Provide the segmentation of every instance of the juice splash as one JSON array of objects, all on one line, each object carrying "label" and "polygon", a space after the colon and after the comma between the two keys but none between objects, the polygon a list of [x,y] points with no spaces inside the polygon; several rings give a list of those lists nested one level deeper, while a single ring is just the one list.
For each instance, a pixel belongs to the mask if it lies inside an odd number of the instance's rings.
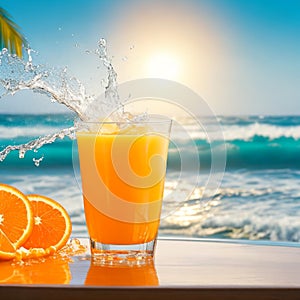
[{"label": "juice splash", "polygon": [[73,261],[72,257],[78,257],[87,255],[87,247],[82,244],[79,239],[72,239],[68,244],[59,251],[50,256],[45,257],[41,257],[37,254],[25,257],[19,257],[11,261],[0,261],[0,284],[69,284],[72,278],[72,276],[69,265]]},{"label": "juice splash", "polygon": [[[93,106],[92,103],[95,102],[95,98],[88,94],[83,84],[77,78],[68,75],[67,68],[60,69],[50,68],[40,64],[34,65],[33,58],[34,51],[31,49],[27,49],[27,61],[19,58],[18,56],[10,54],[7,49],[0,50],[0,99],[8,94],[13,95],[18,92],[24,90],[30,90],[35,93],[48,96],[50,101],[59,103],[67,107],[70,111],[74,112],[79,119],[83,120],[92,119],[101,116],[106,116],[109,111],[113,108],[121,106],[121,102],[118,95],[117,85],[117,74],[114,69],[112,63],[107,51],[106,40],[100,39],[98,43],[98,48],[93,52],[99,59],[107,71],[107,84],[105,88],[106,101]],[[75,138],[75,134],[76,127],[72,127],[63,129],[53,134],[47,135],[20,145],[9,145],[0,151],[0,162],[4,160],[11,151],[19,151],[19,158],[24,158],[26,152],[31,150],[36,151],[44,145],[53,143],[58,139],[62,139],[66,137],[73,139]],[[40,161],[34,161],[35,165],[39,165]],[[86,109],[92,105],[92,109]]]}]

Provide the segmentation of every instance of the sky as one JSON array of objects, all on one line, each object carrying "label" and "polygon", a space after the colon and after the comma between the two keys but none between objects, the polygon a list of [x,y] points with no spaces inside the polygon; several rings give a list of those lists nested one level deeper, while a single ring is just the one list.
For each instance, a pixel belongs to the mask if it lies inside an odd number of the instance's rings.
[{"label": "sky", "polygon": [[[117,0],[104,1],[96,0],[39,0],[0,0],[0,6],[7,10],[22,30],[32,48],[38,52],[38,61],[53,67],[67,67],[70,72],[84,83],[90,93],[96,93],[101,90],[100,78],[105,78],[104,69],[87,54],[86,50],[92,51],[101,37],[106,39],[120,83],[134,79],[155,77],[173,80],[181,83],[192,89],[204,99],[217,115],[279,115],[300,114],[300,0],[160,0]],[[0,112],[21,113],[62,112],[66,110],[60,105],[51,103],[46,97],[34,94],[29,91],[0,99]]]}]

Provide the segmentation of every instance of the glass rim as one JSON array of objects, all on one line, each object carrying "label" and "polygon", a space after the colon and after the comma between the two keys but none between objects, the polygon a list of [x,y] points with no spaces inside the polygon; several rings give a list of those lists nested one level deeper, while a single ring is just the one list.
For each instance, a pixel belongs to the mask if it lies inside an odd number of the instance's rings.
[{"label": "glass rim", "polygon": [[146,116],[149,116],[150,118],[146,120],[133,120],[127,119],[129,120],[124,120],[118,121],[120,120],[112,121],[107,121],[103,120],[95,121],[94,120],[88,121],[84,121],[80,119],[76,119],[74,123],[85,124],[128,124],[166,124],[174,122],[172,121],[174,120],[166,116],[150,114]]}]

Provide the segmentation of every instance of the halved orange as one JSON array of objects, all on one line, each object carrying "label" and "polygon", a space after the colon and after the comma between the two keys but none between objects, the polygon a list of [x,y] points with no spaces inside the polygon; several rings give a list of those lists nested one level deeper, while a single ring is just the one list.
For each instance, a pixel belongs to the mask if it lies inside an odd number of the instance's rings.
[{"label": "halved orange", "polygon": [[0,228],[0,260],[8,260],[14,258],[16,254],[16,250],[14,246]]},{"label": "halved orange", "polygon": [[[4,184],[0,184],[0,228],[2,231],[2,236],[3,242],[7,238],[16,249],[21,245],[27,240],[31,233],[33,228],[33,215],[30,202],[24,194],[15,188],[11,186]],[[0,250],[2,250],[2,243],[0,243]]]},{"label": "halved orange", "polygon": [[34,224],[32,232],[30,236],[27,240],[22,246],[27,249],[34,248],[41,248],[46,249],[50,247],[55,247],[56,251],[57,250],[61,249],[67,242],[70,236],[72,229],[71,221],[69,216],[65,209],[57,202],[47,197],[39,195],[28,195],[27,197],[31,204],[33,212]]}]

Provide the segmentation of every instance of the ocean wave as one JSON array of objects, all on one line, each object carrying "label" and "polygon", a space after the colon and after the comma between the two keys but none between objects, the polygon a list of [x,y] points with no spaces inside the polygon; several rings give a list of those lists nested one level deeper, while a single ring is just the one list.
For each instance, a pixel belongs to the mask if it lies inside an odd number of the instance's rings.
[{"label": "ocean wave", "polygon": [[177,209],[173,214],[162,220],[160,231],[162,235],[183,235],[193,237],[223,238],[300,242],[300,204],[299,181],[300,175],[299,171],[292,170],[258,171],[249,171],[242,170],[226,173],[221,187],[218,192],[204,207],[201,198],[188,200]]},{"label": "ocean wave", "polygon": [[200,128],[200,126],[196,126],[195,124],[186,126],[181,133],[174,134],[175,140],[180,139],[185,140],[188,136],[192,139],[197,140],[210,140],[210,138],[220,138],[224,137],[224,140],[227,141],[239,140],[250,141],[256,137],[263,137],[270,140],[273,140],[281,138],[292,138],[296,140],[300,140],[300,125],[294,126],[282,126],[266,124],[256,123],[244,125],[224,125],[220,128],[221,132],[215,132],[219,129],[216,126],[212,127]]},{"label": "ocean wave", "polygon": [[[198,124],[193,123],[182,126],[174,126],[171,136],[171,140],[183,142],[189,139],[196,141],[209,141],[213,138],[222,139],[223,137],[225,141],[230,141],[239,140],[250,141],[257,137],[263,137],[270,140],[274,140],[282,138],[291,138],[296,140],[300,140],[300,124],[290,126],[286,125],[268,124],[255,122],[248,124],[228,124],[221,126],[207,124],[209,125],[202,127]],[[43,118],[44,124],[28,122],[23,124],[19,119],[19,124],[15,122],[15,124],[0,125],[0,139],[10,139],[24,137],[30,137],[46,135],[62,129],[67,126],[63,123],[63,119],[61,122],[47,121],[49,119]],[[71,125],[70,121],[67,125]]]},{"label": "ocean wave", "polygon": [[63,128],[56,126],[1,126],[0,124],[0,139],[2,140],[6,139],[27,138],[37,137],[46,135],[57,132]]},{"label": "ocean wave", "polygon": [[[275,141],[270,141],[265,138],[257,138],[252,141],[234,141],[226,142],[226,169],[239,169],[243,168],[252,169],[283,169],[287,168],[296,169],[300,169],[299,151],[300,147],[300,141],[292,139],[282,138]],[[76,154],[76,145],[68,138],[56,141],[52,144],[46,145],[41,148],[36,152],[32,151],[27,152],[24,159],[20,159],[17,151],[10,153],[3,162],[0,163],[0,167],[13,167],[15,168],[28,166],[32,166],[34,158],[38,159],[43,156],[43,160],[40,165],[41,168],[54,167],[72,167],[72,155]],[[209,143],[202,141],[197,141],[196,145],[183,144],[178,148],[170,146],[167,164],[168,169],[179,172],[184,171],[194,172],[199,165],[201,170],[210,170],[212,161],[211,150]],[[213,152],[218,155],[220,150],[216,145]],[[2,149],[8,144],[7,140],[2,143]],[[17,143],[23,143],[27,142],[25,139]]]},{"label": "ocean wave", "polygon": [[231,125],[233,126],[224,126],[223,129],[224,137],[226,141],[239,140],[243,140],[248,141],[252,139],[257,136],[268,138],[269,140],[273,140],[278,139],[283,137],[286,138],[292,138],[296,140],[300,139],[300,126],[277,126],[273,125],[265,124],[254,123],[249,125],[243,126]]},{"label": "ocean wave", "polygon": [[[288,118],[249,118],[245,120],[240,118],[228,118],[221,118],[220,123],[225,123],[221,129],[225,140],[227,156],[227,168],[275,169],[282,168],[300,168],[299,152],[300,146],[300,117]],[[183,127],[178,125],[173,128],[169,150],[168,168],[179,171],[183,165],[181,159],[184,157],[185,169],[195,169],[195,160],[199,159],[202,170],[211,168],[212,150],[217,154],[224,150],[221,143],[217,140],[210,144],[210,136],[221,138],[222,134],[216,135],[217,126],[207,123],[207,128],[203,129],[191,119],[187,121],[187,125]],[[25,117],[23,125],[16,125],[22,121],[22,116],[5,116],[5,122],[10,125],[5,126],[0,122],[0,150],[11,144],[24,144],[37,137],[54,133],[65,127],[64,120],[69,122],[70,116],[59,116],[59,123],[53,116],[33,117],[35,116]],[[23,166],[32,164],[32,159],[44,156],[41,166],[66,167],[72,166],[72,142],[68,138],[61,141],[57,141],[51,145],[42,147],[38,153],[27,153],[25,160],[20,160],[17,153],[10,153],[1,166]]]},{"label": "ocean wave", "polygon": [[230,216],[220,216],[213,219],[206,220],[202,225],[201,229],[198,230],[198,235],[208,235],[208,233],[219,234],[223,234],[225,237],[233,239],[267,240],[278,241],[283,241],[300,242],[300,231],[299,233],[300,223],[299,216],[282,216],[278,218],[269,215],[264,217],[257,215],[252,211],[246,215],[244,214],[234,219]]},{"label": "ocean wave", "polygon": [[183,207],[172,216],[170,216],[161,222],[160,231],[162,235],[183,235],[197,237],[206,237],[238,239],[285,241],[300,242],[300,213],[298,201],[294,203],[280,199],[275,200],[271,199],[271,193],[266,192],[265,195],[261,196],[260,201],[251,202],[250,198],[241,196],[235,199],[227,200],[222,199],[214,200],[215,207],[206,206],[205,209],[200,206],[191,205],[187,202]]}]

